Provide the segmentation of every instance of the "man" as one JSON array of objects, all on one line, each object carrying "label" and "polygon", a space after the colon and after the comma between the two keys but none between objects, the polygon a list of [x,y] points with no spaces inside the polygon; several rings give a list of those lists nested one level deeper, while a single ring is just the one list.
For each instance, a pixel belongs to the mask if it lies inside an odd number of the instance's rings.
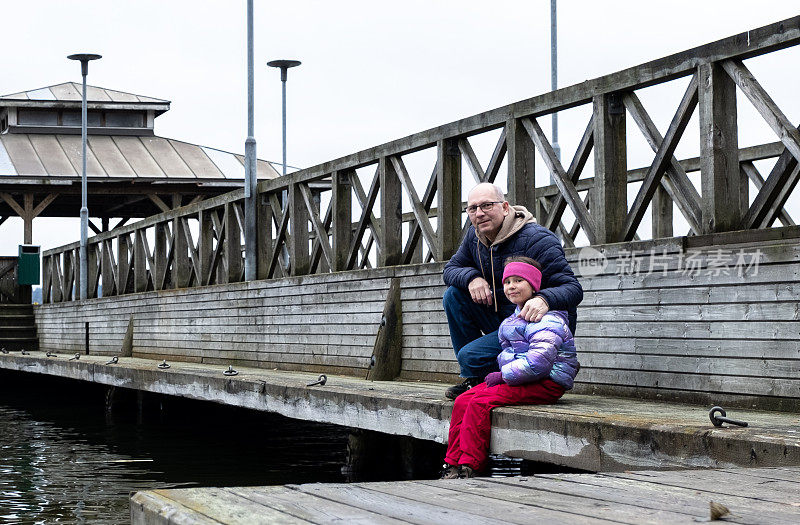
[{"label": "man", "polygon": [[519,315],[529,321],[538,322],[549,309],[568,311],[569,317],[568,324],[574,334],[577,316],[576,307],[583,298],[583,290],[567,262],[559,240],[552,232],[536,223],[531,213],[522,206],[511,206],[505,199],[501,190],[493,184],[483,183],[473,188],[468,195],[466,211],[472,224],[457,252],[445,266],[443,277],[448,286],[443,299],[452,342],[464,382],[447,389],[445,396],[452,399],[481,382],[488,373],[499,370],[496,359],[501,350],[497,330],[502,320],[514,313],[515,305],[509,302],[503,294],[502,275],[504,259],[516,255],[523,255],[538,261],[542,266],[542,290],[526,302]]}]

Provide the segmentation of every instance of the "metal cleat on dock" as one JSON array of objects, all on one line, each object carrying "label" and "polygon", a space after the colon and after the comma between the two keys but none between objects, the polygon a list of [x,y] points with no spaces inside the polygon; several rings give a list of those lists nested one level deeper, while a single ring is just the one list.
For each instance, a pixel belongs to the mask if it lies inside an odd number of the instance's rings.
[{"label": "metal cleat on dock", "polygon": [[117,364],[119,360],[118,356],[114,355],[107,363],[105,363],[106,365]]},{"label": "metal cleat on dock", "polygon": [[69,359],[69,361],[76,360],[76,361],[80,359],[80,353],[76,353],[73,357]]},{"label": "metal cleat on dock", "polygon": [[747,422],[731,419],[726,417],[726,411],[722,408],[718,406],[714,406],[709,413],[709,417],[712,423],[716,427],[722,427],[722,423],[727,423],[743,427],[747,427],[748,423]]},{"label": "metal cleat on dock", "polygon": [[167,360],[163,360],[163,361],[161,364],[157,365],[158,368],[163,370],[171,368],[170,367],[170,365],[165,361]]},{"label": "metal cleat on dock", "polygon": [[21,352],[22,355],[30,355],[30,352],[26,351],[28,350],[22,349]]},{"label": "metal cleat on dock", "polygon": [[318,385],[322,386],[326,384],[327,378],[326,374],[321,374],[318,378],[318,380],[310,383],[305,386],[313,386]]},{"label": "metal cleat on dock", "polygon": [[232,365],[229,365],[229,368],[223,372],[224,375],[229,376],[233,376],[238,375],[239,372],[234,369],[233,369]]},{"label": "metal cleat on dock", "polygon": [[4,347],[3,346],[0,350],[3,354],[7,354],[10,352]]},{"label": "metal cleat on dock", "polygon": [[48,350],[46,353],[46,357],[50,358],[51,357],[57,357],[57,354],[53,353],[53,352]]}]

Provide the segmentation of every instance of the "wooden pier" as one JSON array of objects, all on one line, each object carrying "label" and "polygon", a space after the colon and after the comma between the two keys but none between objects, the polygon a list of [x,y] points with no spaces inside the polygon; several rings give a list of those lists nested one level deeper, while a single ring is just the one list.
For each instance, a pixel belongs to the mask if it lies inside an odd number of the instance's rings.
[{"label": "wooden pier", "polygon": [[131,520],[132,524],[250,524],[273,523],[297,524],[358,523],[399,523],[426,524],[457,523],[506,524],[554,523],[575,524],[615,523],[642,524],[686,524],[710,520],[710,502],[722,505],[730,511],[721,518],[727,523],[750,524],[793,525],[800,522],[800,468],[658,471],[588,474],[557,474],[502,478],[341,484],[313,484],[261,487],[166,489],[136,493],[131,499]]}]

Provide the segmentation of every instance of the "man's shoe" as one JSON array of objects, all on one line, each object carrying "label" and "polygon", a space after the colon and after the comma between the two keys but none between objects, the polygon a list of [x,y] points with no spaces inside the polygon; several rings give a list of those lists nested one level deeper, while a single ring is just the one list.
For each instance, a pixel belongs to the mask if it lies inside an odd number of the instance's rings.
[{"label": "man's shoe", "polygon": [[440,473],[440,479],[458,479],[460,476],[460,470],[458,465],[452,465],[445,463]]},{"label": "man's shoe", "polygon": [[458,479],[463,479],[472,478],[476,477],[475,471],[470,467],[466,465],[461,465],[459,471]]},{"label": "man's shoe", "polygon": [[466,378],[461,384],[455,385],[448,388],[445,392],[445,397],[453,400],[471,388],[477,385],[481,382],[479,378]]}]

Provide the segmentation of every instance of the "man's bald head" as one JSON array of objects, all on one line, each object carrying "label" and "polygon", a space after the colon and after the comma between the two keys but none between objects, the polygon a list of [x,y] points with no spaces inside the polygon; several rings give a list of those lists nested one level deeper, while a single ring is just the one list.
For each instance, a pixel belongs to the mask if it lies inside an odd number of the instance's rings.
[{"label": "man's bald head", "polygon": [[479,193],[483,195],[491,195],[491,199],[502,202],[506,200],[503,193],[499,186],[491,183],[486,182],[484,183],[480,183],[475,186],[470,191],[468,195],[468,202],[473,195],[474,194]]},{"label": "man's bald head", "polygon": [[499,187],[490,183],[482,183],[475,186],[469,193],[467,201],[467,210],[469,218],[476,231],[484,234],[488,240],[493,242],[500,230],[505,218],[510,213],[510,207]]}]

